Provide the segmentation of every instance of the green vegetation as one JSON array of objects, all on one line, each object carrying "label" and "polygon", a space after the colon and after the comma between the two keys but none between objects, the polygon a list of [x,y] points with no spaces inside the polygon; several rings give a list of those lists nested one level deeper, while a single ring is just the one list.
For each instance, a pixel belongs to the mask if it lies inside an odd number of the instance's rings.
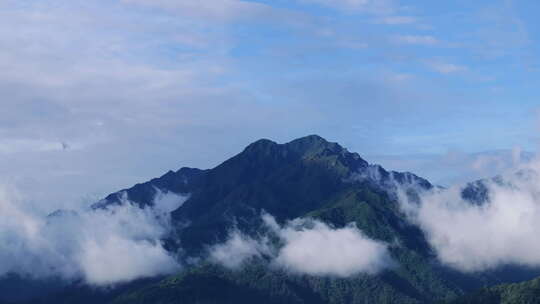
[{"label": "green vegetation", "polygon": [[472,293],[450,302],[452,304],[511,304],[535,304],[540,303],[540,278],[538,278],[533,280],[519,283],[508,284],[504,284],[492,287],[484,288]]},{"label": "green vegetation", "polygon": [[407,296],[402,295],[391,286],[383,283],[378,278],[362,275],[349,279],[322,278],[294,275],[278,271],[268,271],[267,265],[255,263],[238,272],[226,270],[217,266],[206,265],[183,275],[173,277],[139,291],[124,295],[116,300],[115,304],[128,303],[242,303],[344,303],[419,303],[419,301]]}]

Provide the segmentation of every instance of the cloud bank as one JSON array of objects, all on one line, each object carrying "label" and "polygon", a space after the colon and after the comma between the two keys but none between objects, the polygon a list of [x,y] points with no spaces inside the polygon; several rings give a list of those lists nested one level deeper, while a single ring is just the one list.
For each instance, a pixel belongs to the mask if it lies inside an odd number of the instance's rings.
[{"label": "cloud bank", "polygon": [[445,190],[428,193],[423,195],[419,204],[410,203],[403,199],[402,207],[409,215],[426,233],[429,241],[438,254],[440,260],[444,263],[466,272],[489,270],[503,265],[514,264],[535,267],[540,266],[540,241],[537,236],[540,229],[540,164],[535,162],[511,174],[506,174],[502,177],[481,182],[487,189],[486,195],[480,194],[480,196],[487,199],[483,203],[473,202],[463,198],[462,193],[463,187],[455,187]]},{"label": "cloud bank", "polygon": [[387,251],[387,247],[383,244],[368,238],[354,225],[335,229],[322,222],[310,219],[297,219],[280,226],[270,214],[263,214],[262,218],[267,228],[277,236],[281,244],[279,248],[273,248],[267,237],[257,240],[244,235],[237,231],[233,232],[225,243],[214,246],[211,250],[211,259],[229,268],[237,268],[245,261],[253,257],[269,257],[272,266],[287,270],[293,273],[322,276],[348,277],[360,273],[377,273],[391,264],[391,259]]},{"label": "cloud bank", "polygon": [[[179,270],[180,266],[172,255],[163,248],[161,241],[170,231],[170,215],[161,211],[160,207],[141,209],[133,206],[126,201],[121,206],[114,206],[107,209],[67,211],[58,211],[46,217],[38,216],[25,203],[24,198],[13,189],[2,185],[0,189],[0,276],[13,273],[38,279],[53,277],[59,277],[66,280],[81,279],[92,285],[109,285],[133,280],[138,278],[170,273]],[[161,195],[155,202],[156,206],[160,206],[161,198],[165,197],[170,207],[171,195]],[[177,195],[177,204],[186,199]]]},{"label": "cloud bank", "polygon": [[[368,238],[354,225],[350,225],[344,228],[335,229],[319,221],[309,221],[302,219],[298,219],[275,231],[285,243],[274,262],[278,265],[294,272],[322,276],[348,277],[361,272],[373,274],[389,266],[390,258],[385,245]],[[266,216],[264,221],[274,224],[272,217]]]}]

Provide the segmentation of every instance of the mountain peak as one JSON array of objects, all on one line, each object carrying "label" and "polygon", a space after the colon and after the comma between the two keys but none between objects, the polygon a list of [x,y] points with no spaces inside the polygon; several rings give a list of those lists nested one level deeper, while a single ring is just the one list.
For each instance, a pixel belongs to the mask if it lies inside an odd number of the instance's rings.
[{"label": "mountain peak", "polygon": [[315,134],[311,134],[303,137],[298,138],[292,141],[291,143],[294,142],[308,142],[315,143],[313,142],[324,143],[329,143],[327,140],[320,136]]},{"label": "mountain peak", "polygon": [[328,149],[334,152],[342,152],[344,149],[336,143],[332,143],[321,137],[317,135],[311,135],[303,137],[294,140],[286,144],[289,148],[301,154],[309,154],[318,153],[326,149]]},{"label": "mountain peak", "polygon": [[271,140],[267,139],[260,139],[247,146],[242,154],[245,154],[254,156],[259,155],[257,156],[267,157],[278,154],[281,145]]},{"label": "mountain peak", "polygon": [[326,150],[332,153],[341,153],[347,151],[338,144],[330,142],[318,135],[310,135],[296,139],[284,144],[280,144],[268,139],[259,139],[246,147],[246,152],[263,152],[270,153],[280,149],[291,151],[299,155],[312,155],[320,153]]},{"label": "mountain peak", "polygon": [[250,144],[245,148],[248,149],[256,149],[278,145],[277,143],[269,139],[263,138],[262,138]]},{"label": "mountain peak", "polygon": [[308,158],[316,156],[328,156],[332,155],[337,156],[347,156],[354,159],[360,159],[359,155],[355,153],[351,153],[337,143],[328,141],[318,135],[311,135],[302,137],[285,144],[288,150],[294,151],[296,153],[303,156],[304,158]]},{"label": "mountain peak", "polygon": [[283,144],[279,144],[273,141],[266,139],[261,139],[247,146],[242,155],[246,156],[249,155],[249,159],[272,159],[282,161],[285,159],[293,160],[291,159],[318,160],[324,160],[333,163],[339,162],[352,169],[360,167],[364,167],[369,164],[356,153],[352,153],[337,143],[328,141],[319,135],[308,135]]}]

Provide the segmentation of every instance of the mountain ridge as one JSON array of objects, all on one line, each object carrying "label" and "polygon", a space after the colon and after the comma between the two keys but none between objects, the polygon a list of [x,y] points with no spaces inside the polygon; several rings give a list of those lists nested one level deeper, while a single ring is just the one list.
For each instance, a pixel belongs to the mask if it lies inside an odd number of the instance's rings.
[{"label": "mountain ridge", "polygon": [[330,142],[317,135],[309,135],[281,144],[269,139],[260,139],[248,145],[241,152],[220,164],[212,169],[203,169],[183,167],[177,171],[169,171],[160,177],[154,178],[147,182],[137,184],[132,187],[110,194],[98,203],[94,204],[94,208],[103,207],[109,204],[120,204],[120,193],[127,192],[129,200],[137,204],[141,207],[151,202],[156,188],[180,194],[187,194],[191,189],[196,188],[200,176],[226,165],[231,161],[243,157],[250,161],[262,160],[267,161],[267,157],[278,157],[273,161],[284,161],[291,159],[316,160],[321,157],[326,157],[327,166],[339,166],[341,170],[349,170],[352,174],[361,169],[376,171],[376,174],[364,174],[367,179],[374,179],[381,178],[385,180],[393,179],[399,183],[416,182],[425,188],[434,187],[427,180],[409,172],[386,171],[382,166],[368,163],[358,153],[350,152],[345,148],[334,142]]}]

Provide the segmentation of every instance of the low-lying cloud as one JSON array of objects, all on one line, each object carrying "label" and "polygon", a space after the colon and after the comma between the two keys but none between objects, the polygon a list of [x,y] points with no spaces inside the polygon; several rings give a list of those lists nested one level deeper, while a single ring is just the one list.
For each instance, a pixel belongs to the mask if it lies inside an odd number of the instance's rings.
[{"label": "low-lying cloud", "polygon": [[[347,277],[361,272],[373,274],[389,266],[390,259],[385,245],[368,238],[353,224],[343,228],[335,229],[320,221],[308,221],[301,218],[292,222],[276,231],[281,238],[285,242],[274,262],[278,265],[297,273],[304,273],[312,275],[325,275],[343,277]],[[266,217],[266,222],[270,219]]]},{"label": "low-lying cloud", "polygon": [[272,266],[284,269],[294,273],[322,276],[348,277],[360,273],[374,274],[389,266],[391,262],[386,245],[368,238],[353,224],[343,228],[333,228],[322,222],[311,219],[297,219],[280,226],[270,214],[263,214],[262,219],[266,226],[279,240],[280,246],[276,248],[271,246],[267,236],[257,240],[244,235],[237,231],[233,232],[225,243],[214,246],[211,251],[211,259],[230,268],[236,268],[249,258],[256,257],[269,257]]},{"label": "low-lying cloud", "polygon": [[[132,205],[126,200],[121,206],[112,206],[107,209],[67,211],[58,211],[46,217],[39,216],[26,207],[25,200],[12,189],[0,186],[0,276],[11,273],[38,279],[53,277],[59,277],[66,280],[81,279],[92,285],[107,285],[134,280],[138,278],[170,273],[179,270],[180,266],[174,257],[163,248],[161,241],[170,231],[170,214],[160,211],[161,199],[165,198],[169,208],[172,194],[158,196],[155,202],[156,207],[141,209]],[[177,204],[181,204],[186,198],[176,195]]]},{"label": "low-lying cloud", "polygon": [[256,240],[243,234],[239,230],[234,230],[229,236],[226,242],[212,246],[210,253],[210,259],[214,262],[221,264],[228,268],[235,269],[239,267],[250,258],[267,256],[271,254],[271,250],[268,243],[268,239]]},{"label": "low-lying cloud", "polygon": [[481,271],[495,268],[499,266],[513,264],[536,267],[540,266],[540,240],[538,236],[540,229],[540,163],[532,163],[514,173],[482,182],[488,191],[484,194],[478,194],[484,199],[482,203],[478,201],[474,202],[463,198],[462,193],[463,187],[454,187],[443,190],[439,190],[422,195],[419,204],[403,201],[402,206],[412,219],[425,231],[429,241],[438,254],[440,260],[444,263],[466,272]]}]

